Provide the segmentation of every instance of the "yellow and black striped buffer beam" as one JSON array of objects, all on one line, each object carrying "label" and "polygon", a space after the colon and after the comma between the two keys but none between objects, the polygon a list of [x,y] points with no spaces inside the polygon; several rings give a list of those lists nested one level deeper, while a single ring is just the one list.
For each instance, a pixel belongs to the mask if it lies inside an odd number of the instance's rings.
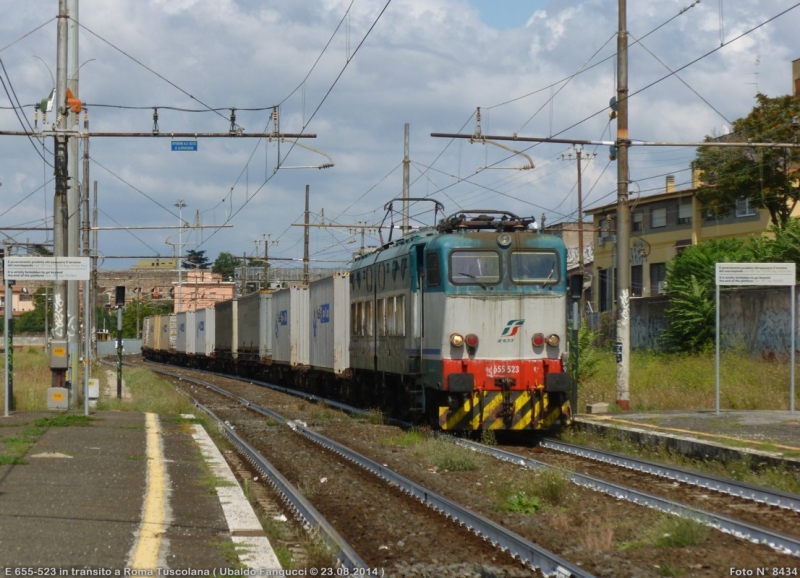
[{"label": "yellow and black striped buffer beam", "polygon": [[478,430],[482,429],[503,430],[550,429],[559,418],[566,417],[571,423],[571,412],[568,399],[561,401],[562,395],[541,394],[530,391],[512,391],[508,392],[476,390],[466,397],[461,405],[455,408],[439,406],[439,425],[441,429],[449,431],[462,430]]}]

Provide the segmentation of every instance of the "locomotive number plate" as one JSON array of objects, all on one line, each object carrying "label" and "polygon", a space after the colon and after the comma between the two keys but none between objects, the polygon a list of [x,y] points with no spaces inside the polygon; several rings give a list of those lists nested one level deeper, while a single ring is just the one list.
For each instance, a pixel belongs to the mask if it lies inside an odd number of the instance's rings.
[{"label": "locomotive number plate", "polygon": [[520,373],[520,365],[507,365],[495,364],[492,368],[492,373],[496,375],[497,374],[511,374]]}]

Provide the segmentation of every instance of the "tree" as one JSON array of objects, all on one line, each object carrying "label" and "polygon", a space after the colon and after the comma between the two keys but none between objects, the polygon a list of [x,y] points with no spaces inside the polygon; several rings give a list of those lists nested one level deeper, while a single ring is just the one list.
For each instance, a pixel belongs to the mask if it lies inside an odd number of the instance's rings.
[{"label": "tree", "polygon": [[[697,196],[706,208],[715,214],[723,214],[732,210],[739,199],[746,198],[752,206],[768,210],[774,227],[781,228],[787,223],[800,197],[796,170],[800,163],[800,149],[781,147],[756,148],[720,147],[699,147],[694,167],[702,171],[702,183],[698,189]],[[706,137],[705,142],[797,142],[799,127],[796,120],[800,117],[800,96],[786,96],[771,98],[759,93],[756,97],[758,103],[747,117],[736,120],[733,124],[733,133],[720,137]]]},{"label": "tree", "polygon": [[47,312],[50,323],[52,323],[52,307],[47,308],[45,304],[46,295],[52,296],[53,292],[52,288],[40,287],[33,296],[34,308],[32,311],[25,312],[16,319],[14,330],[17,333],[40,333],[45,331],[45,310],[48,309]]},{"label": "tree", "polygon": [[240,259],[228,252],[221,252],[213,264],[212,271],[215,273],[221,274],[224,280],[230,279],[234,276],[234,272],[236,268],[241,266],[242,263]]},{"label": "tree", "polygon": [[188,250],[186,256],[183,257],[181,265],[186,269],[208,269],[209,259],[205,255],[205,250]]},{"label": "tree", "polygon": [[674,351],[693,352],[702,351],[713,345],[715,321],[714,296],[715,292],[715,263],[720,262],[753,262],[752,242],[744,239],[731,238],[706,241],[687,248],[668,263],[666,282],[670,305],[666,312],[667,328],[663,335],[667,348]]}]

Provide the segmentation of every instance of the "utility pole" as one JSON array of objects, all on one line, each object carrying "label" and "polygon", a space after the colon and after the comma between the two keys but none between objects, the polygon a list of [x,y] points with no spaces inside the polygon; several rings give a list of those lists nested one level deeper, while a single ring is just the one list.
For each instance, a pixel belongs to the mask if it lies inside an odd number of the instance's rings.
[{"label": "utility pole", "polygon": [[616,143],[618,159],[617,230],[616,246],[617,260],[617,279],[618,301],[617,305],[616,380],[616,403],[622,410],[629,410],[630,404],[629,378],[630,374],[630,297],[631,293],[630,256],[630,209],[628,201],[629,166],[628,157],[630,142],[628,127],[628,69],[626,0],[619,0],[619,27],[617,43],[617,136]]},{"label": "utility pole", "polygon": [[403,173],[403,196],[402,219],[402,234],[404,235],[409,232],[410,228],[409,221],[409,200],[410,173],[409,146],[409,123],[405,123],[404,128],[404,150]]},{"label": "utility pole", "polygon": [[[68,142],[68,169],[69,179],[67,197],[66,223],[67,231],[67,257],[77,257],[80,253],[80,192],[78,138],[71,138]],[[79,281],[72,280],[67,282],[67,300],[66,304],[69,371],[69,382],[73,395],[70,400],[70,405],[77,406],[80,377],[79,369],[80,355],[80,312]],[[78,8],[79,0],[68,0],[67,5],[68,22],[67,63],[67,87],[75,99],[79,99],[79,84],[78,75],[79,63]],[[77,132],[79,115],[67,116],[67,127]]]},{"label": "utility pole", "polygon": [[[577,207],[578,215],[578,263],[580,276],[583,279],[585,271],[584,258],[583,216],[582,207],[582,171],[583,147],[579,145],[572,145],[576,153],[577,169],[577,181],[578,203]],[[585,312],[585,299],[583,289],[581,289],[581,296],[579,302],[580,318],[583,319]],[[562,155],[562,159],[567,160],[571,160],[572,154]],[[594,158],[595,154],[590,152],[589,157]]]},{"label": "utility pole", "polygon": [[[55,128],[55,180],[54,207],[54,254],[55,258],[68,256],[67,235],[67,215],[68,207],[67,200],[68,182],[67,117],[69,113],[66,96],[67,82],[67,28],[68,18],[66,0],[59,0],[59,11],[57,19],[57,58],[56,91],[57,122]],[[67,282],[62,280],[56,280],[54,290],[54,315],[52,333],[51,349],[55,346],[53,342],[58,342],[60,347],[67,349]],[[52,387],[66,387],[66,368],[52,368]]]},{"label": "utility pole", "polygon": [[264,256],[265,270],[266,288],[268,291],[271,287],[270,282],[270,266],[269,262],[268,249],[270,244],[277,244],[279,241],[270,241],[270,235],[266,234],[263,234],[264,246]]},{"label": "utility pole", "polygon": [[93,298],[91,304],[92,311],[91,326],[92,333],[91,337],[92,345],[92,355],[95,359],[97,355],[97,327],[98,325],[97,304],[99,292],[99,277],[97,268],[98,260],[98,209],[97,180],[93,185],[93,215],[92,220],[94,229],[92,243],[93,250],[92,267],[92,294]]},{"label": "utility pole", "polygon": [[180,226],[179,230],[178,257],[177,265],[178,271],[178,296],[176,313],[180,313],[182,310],[181,305],[182,307],[182,231],[183,227],[182,214],[182,209],[188,205],[181,199],[180,199],[173,205],[179,208],[179,222]]},{"label": "utility pole", "polygon": [[309,185],[306,185],[305,192],[304,235],[304,245],[303,268],[303,276],[304,282],[307,286],[309,282],[309,202]]}]

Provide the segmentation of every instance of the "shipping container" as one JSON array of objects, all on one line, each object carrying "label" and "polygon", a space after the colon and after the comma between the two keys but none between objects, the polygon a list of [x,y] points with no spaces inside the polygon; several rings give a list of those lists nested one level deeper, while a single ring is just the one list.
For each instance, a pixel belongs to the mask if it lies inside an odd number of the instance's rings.
[{"label": "shipping container", "polygon": [[197,311],[195,318],[195,339],[196,355],[201,356],[211,356],[215,348],[215,308],[205,308]]},{"label": "shipping container", "polygon": [[237,300],[218,302],[215,307],[216,311],[215,316],[215,347],[216,357],[221,358],[236,358],[237,354],[238,338]]},{"label": "shipping container", "polygon": [[307,286],[299,285],[277,291],[273,295],[273,334],[274,338],[273,357],[274,362],[291,366],[307,366],[309,362],[308,350],[309,346],[308,334],[309,328],[309,291]]},{"label": "shipping container", "polygon": [[176,314],[177,332],[176,347],[178,354],[191,355],[195,355],[196,351],[195,338],[195,330],[196,314],[192,311],[184,311]]},{"label": "shipping container", "polygon": [[153,328],[155,321],[155,317],[147,317],[143,320],[142,335],[142,350],[152,350],[154,347],[154,341]]},{"label": "shipping container", "polygon": [[272,326],[272,303],[273,293],[269,291],[263,291],[241,297],[237,300],[238,336],[237,359],[259,362],[269,362],[272,358],[273,339]]},{"label": "shipping container", "polygon": [[311,367],[341,375],[349,368],[350,307],[349,300],[349,278],[347,273],[337,273],[336,275],[311,283],[309,289],[309,340],[309,357]]}]

